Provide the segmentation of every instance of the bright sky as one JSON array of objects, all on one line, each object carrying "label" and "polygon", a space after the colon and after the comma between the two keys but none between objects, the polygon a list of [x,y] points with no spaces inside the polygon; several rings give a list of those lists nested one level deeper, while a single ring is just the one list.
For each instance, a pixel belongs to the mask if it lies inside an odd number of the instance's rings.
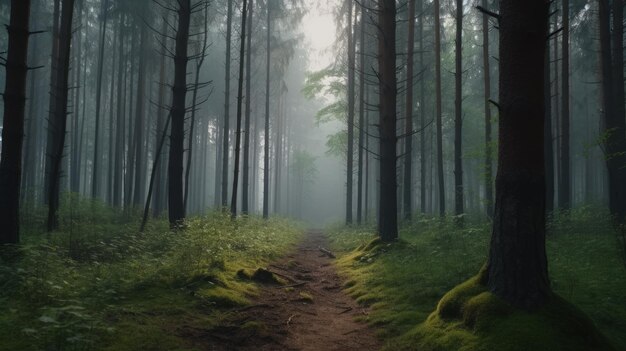
[{"label": "bright sky", "polygon": [[309,65],[308,69],[312,71],[318,70],[326,66],[332,62],[333,56],[330,49],[335,39],[336,31],[333,16],[324,4],[323,0],[319,1],[306,1],[310,4],[310,10],[303,19],[302,24],[302,29],[305,35],[306,44],[312,51],[309,57]]}]

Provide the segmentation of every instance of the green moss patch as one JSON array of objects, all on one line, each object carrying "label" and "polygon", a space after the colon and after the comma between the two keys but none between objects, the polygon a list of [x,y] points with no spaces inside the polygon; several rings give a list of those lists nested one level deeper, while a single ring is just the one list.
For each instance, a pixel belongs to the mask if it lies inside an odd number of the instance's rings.
[{"label": "green moss patch", "polygon": [[[540,315],[529,315],[521,311],[511,312],[509,308],[471,279],[479,272],[487,259],[490,231],[490,224],[466,218],[464,228],[458,228],[451,219],[443,221],[437,218],[417,218],[411,225],[401,228],[400,241],[389,244],[381,243],[375,236],[375,229],[366,227],[336,228],[329,230],[330,248],[340,256],[337,262],[340,273],[344,278],[344,289],[359,302],[370,307],[370,313],[358,318],[378,327],[380,337],[386,341],[389,350],[406,349],[433,350],[459,350],[459,345],[465,345],[465,350],[483,350],[477,346],[484,344],[497,345],[493,350],[544,350],[548,348],[514,348],[521,338],[493,336],[491,340],[486,339],[492,325],[502,329],[502,335],[515,332],[528,336],[536,332],[539,340],[557,350],[563,350],[543,339],[554,337],[557,344],[572,331],[580,337],[590,334],[593,341],[603,339],[594,336],[597,329],[610,340],[616,349],[626,349],[626,301],[623,297],[626,290],[626,274],[614,231],[606,211],[584,207],[569,214],[558,214],[549,224],[547,243],[551,284],[554,292],[564,298],[554,297]],[[578,341],[573,344],[589,345]]]}]

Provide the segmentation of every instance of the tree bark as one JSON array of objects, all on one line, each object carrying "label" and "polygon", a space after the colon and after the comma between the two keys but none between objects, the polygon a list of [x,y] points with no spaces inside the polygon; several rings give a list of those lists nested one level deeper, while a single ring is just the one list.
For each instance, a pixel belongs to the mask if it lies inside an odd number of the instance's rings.
[{"label": "tree bark", "polygon": [[126,30],[123,14],[120,14],[118,40],[118,49],[119,53],[118,70],[117,102],[116,141],[116,148],[115,165],[113,191],[113,205],[116,207],[122,207],[123,180],[124,139],[125,131],[124,108],[123,92],[125,65],[126,57],[124,54],[124,35]]},{"label": "tree bark", "polygon": [[[463,0],[456,0],[456,32],[455,55],[455,65],[456,69],[455,76],[455,132],[454,141],[455,145],[454,158],[455,168],[454,172],[455,184],[455,215],[459,216],[464,213],[464,200],[463,177],[462,146],[462,127],[463,123],[462,108],[462,44],[463,3]],[[457,217],[457,223],[460,223],[461,219]]]},{"label": "tree bark", "polygon": [[396,127],[397,123],[396,108],[397,92],[396,69],[396,50],[395,46],[396,36],[396,5],[395,0],[379,0],[378,5],[378,49],[380,109],[379,120],[380,144],[379,148],[380,162],[380,184],[379,217],[378,229],[380,237],[383,241],[388,242],[396,240],[398,236],[397,217],[397,184],[396,173],[397,157],[396,153],[397,141]]},{"label": "tree bark", "polygon": [[569,0],[562,0],[562,29],[562,53],[561,57],[562,81],[561,79],[562,87],[561,91],[562,95],[561,104],[562,104],[561,125],[561,151],[560,160],[561,166],[559,192],[559,207],[567,211],[571,206],[571,187],[570,164],[570,104],[569,95],[570,91],[569,74]]},{"label": "tree bark", "polygon": [[624,0],[615,0],[612,2],[613,12],[613,63],[612,67],[613,101],[614,107],[612,112],[610,128],[607,125],[610,135],[607,141],[610,144],[614,144],[609,152],[610,164],[609,176],[611,196],[615,197],[612,201],[612,212],[619,223],[624,223],[626,212],[626,166],[626,132],[624,84],[624,56],[623,51],[624,29],[624,17],[623,13],[624,9]]},{"label": "tree bark", "polygon": [[347,31],[348,43],[348,103],[347,134],[348,138],[347,142],[346,173],[346,224],[351,225],[353,221],[353,168],[354,146],[354,126],[355,84],[355,53],[354,46],[353,23],[353,2],[348,0],[349,4],[348,11]]},{"label": "tree bark", "polygon": [[499,77],[500,81],[499,98],[500,111],[499,136],[499,164],[496,182],[496,201],[493,227],[487,272],[487,285],[491,292],[513,305],[525,309],[534,309],[544,304],[550,294],[545,245],[545,192],[544,135],[544,75],[549,3],[544,0],[521,1],[513,0],[501,0],[500,5],[500,62]]},{"label": "tree bark", "polygon": [[269,216],[269,191],[270,173],[269,166],[270,157],[269,153],[270,149],[270,90],[270,74],[271,44],[271,9],[268,5],[267,11],[266,28],[267,26],[266,45],[266,85],[265,89],[266,93],[265,98],[265,115],[264,138],[264,163],[263,202],[263,218],[267,219]]},{"label": "tree bark", "polygon": [[[52,126],[55,116],[56,108],[55,104],[57,100],[55,96],[57,89],[57,84],[56,80],[58,76],[58,70],[57,66],[58,61],[59,43],[60,0],[55,0],[54,4],[52,30],[52,41],[50,77],[50,94],[48,112],[48,127]],[[49,187],[50,183],[50,178],[52,174],[52,156],[54,145],[53,145],[55,132],[53,128],[48,128],[47,132],[45,165],[44,194],[43,193],[44,204],[48,205],[50,191]]]},{"label": "tree bark", "polygon": [[242,16],[241,21],[241,26],[239,66],[238,91],[237,100],[236,133],[234,169],[233,185],[231,201],[231,218],[235,219],[237,215],[238,188],[241,147],[242,117],[243,87],[245,52],[246,29],[247,19],[247,8],[248,0],[243,0]]},{"label": "tree bark", "polygon": [[435,38],[435,73],[436,115],[437,152],[437,173],[438,185],[439,207],[439,214],[442,218],[445,214],[445,190],[444,179],[443,156],[442,104],[441,87],[441,35],[440,12],[440,0],[434,0],[434,16],[435,22],[434,26]]},{"label": "tree bark", "polygon": [[546,41],[546,50],[544,88],[545,113],[544,134],[544,145],[546,192],[546,214],[549,215],[554,211],[554,204],[554,153],[552,131],[551,82],[550,65],[550,41]]},{"label": "tree bark", "polygon": [[403,198],[404,220],[411,220],[412,216],[412,156],[413,134],[413,115],[414,111],[413,96],[414,55],[415,27],[415,0],[409,0],[408,13],[408,31],[407,54],[407,79],[405,117],[405,134],[404,173]]},{"label": "tree bark", "polygon": [[0,161],[0,210],[0,244],[19,244],[19,220],[22,156],[22,151],[24,131],[24,120],[26,100],[26,83],[28,68],[27,64],[29,31],[30,7],[30,0],[12,0],[10,23],[8,27],[8,50],[5,65],[6,70],[5,87],[3,98],[4,102],[2,140],[2,149]]},{"label": "tree bark", "polygon": [[175,71],[172,101],[171,111],[170,109],[171,119],[170,146],[168,173],[168,202],[169,222],[171,227],[176,227],[180,226],[185,217],[185,210],[183,200],[183,170],[184,138],[184,129],[186,109],[186,101],[187,85],[186,81],[188,57],[188,49],[191,7],[190,0],[180,0],[178,10],[178,26],[176,36],[176,44],[174,61],[175,65]]},{"label": "tree bark", "polygon": [[365,36],[365,7],[361,6],[361,14],[359,27],[360,31],[359,48],[360,52],[359,57],[359,135],[358,147],[357,198],[357,224],[361,224],[363,221],[363,186],[364,154],[365,120]]},{"label": "tree bark", "polygon": [[228,0],[227,21],[225,71],[225,89],[224,116],[222,134],[223,138],[222,143],[222,174],[221,178],[222,182],[221,187],[221,201],[222,207],[226,208],[228,205],[228,181],[229,159],[230,115],[230,86],[231,64],[231,51],[232,29],[233,0]]},{"label": "tree bark", "polygon": [[69,70],[74,0],[63,0],[62,12],[61,16],[59,32],[59,43],[56,67],[57,71],[56,82],[56,88],[53,94],[55,110],[54,115],[54,120],[50,121],[49,128],[53,130],[52,148],[50,158],[51,163],[50,168],[51,173],[48,178],[49,183],[48,188],[49,192],[48,196],[49,202],[48,210],[47,229],[50,232],[59,228],[58,214],[61,171],[63,154],[65,143],[67,116],[67,104],[69,92],[68,76]]},{"label": "tree bark", "polygon": [[135,153],[134,168],[133,205],[137,207],[142,205],[145,191],[145,178],[144,173],[147,168],[143,157],[145,121],[145,100],[146,90],[145,86],[146,76],[146,59],[148,39],[146,25],[140,21],[139,26],[141,26],[140,34],[139,57],[139,66],[136,95],[135,124],[134,133]]},{"label": "tree bark", "polygon": [[[427,169],[426,164],[426,138],[427,134],[426,129],[426,119],[425,96],[425,81],[423,77],[420,81],[419,111],[420,113],[420,127],[421,131],[420,136],[420,209],[422,214],[426,214],[426,173]],[[418,0],[417,5],[417,12],[419,15],[418,38],[419,36],[419,65],[420,69],[424,69],[424,25],[423,0]]]},{"label": "tree bark", "polygon": [[250,178],[249,174],[250,168],[250,164],[251,110],[251,78],[252,40],[251,42],[252,34],[253,0],[249,0],[248,26],[247,41],[246,66],[246,88],[245,97],[246,101],[245,114],[244,139],[243,158],[242,198],[242,214],[247,215],[249,211],[249,198]]},{"label": "tree bark", "polygon": [[[483,56],[484,90],[485,127],[485,163],[484,167],[485,177],[485,194],[485,210],[488,218],[492,218],[493,214],[493,184],[492,137],[492,122],[490,101],[491,97],[491,72],[489,50],[490,45],[489,40],[489,15],[483,14],[482,24],[483,34]],[[488,0],[482,0],[482,7],[488,9]]]}]

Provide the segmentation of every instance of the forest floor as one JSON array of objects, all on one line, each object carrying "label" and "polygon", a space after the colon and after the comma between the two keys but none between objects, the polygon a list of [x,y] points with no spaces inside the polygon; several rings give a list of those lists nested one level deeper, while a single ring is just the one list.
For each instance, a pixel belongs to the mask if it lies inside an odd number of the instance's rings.
[{"label": "forest floor", "polygon": [[195,347],[211,350],[313,350],[317,351],[348,350],[379,350],[382,344],[375,335],[375,331],[363,323],[356,322],[354,318],[368,315],[368,309],[360,306],[342,290],[343,283],[336,270],[331,253],[326,255],[320,248],[328,247],[327,239],[321,231],[311,229],[294,251],[269,266],[268,270],[281,279],[287,281],[286,285],[270,284],[261,284],[259,295],[253,299],[250,305],[234,311],[224,324],[211,330],[190,330],[182,331],[191,340]]}]

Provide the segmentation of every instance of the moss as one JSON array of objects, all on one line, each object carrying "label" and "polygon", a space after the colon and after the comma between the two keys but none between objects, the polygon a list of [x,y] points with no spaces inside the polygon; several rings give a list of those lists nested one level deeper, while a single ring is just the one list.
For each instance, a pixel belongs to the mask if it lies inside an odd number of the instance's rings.
[{"label": "moss", "polygon": [[508,351],[527,350],[545,351],[566,350],[570,351],[599,350],[614,350],[605,337],[601,335],[590,319],[574,306],[554,294],[547,303],[537,311],[531,312],[515,308],[488,291],[481,281],[484,274],[480,274],[454,288],[441,299],[436,309],[424,322],[402,337],[393,346],[393,350],[424,350]]},{"label": "moss", "polygon": [[313,303],[314,302],[314,298],[313,295],[307,292],[300,292],[298,301],[309,303]]}]

